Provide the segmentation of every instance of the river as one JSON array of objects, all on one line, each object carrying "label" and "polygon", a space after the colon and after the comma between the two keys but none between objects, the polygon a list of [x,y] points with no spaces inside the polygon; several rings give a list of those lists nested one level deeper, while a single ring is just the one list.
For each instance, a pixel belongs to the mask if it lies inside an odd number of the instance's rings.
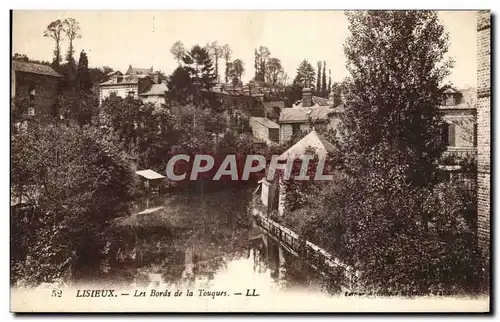
[{"label": "river", "polygon": [[[124,235],[132,236],[127,247],[109,252],[114,254],[104,269],[108,274],[107,283],[119,283],[136,287],[153,287],[157,289],[175,288],[208,289],[239,285],[243,293],[248,289],[260,292],[306,288],[310,291],[327,292],[329,284],[297,258],[289,254],[285,263],[280,263],[276,243],[252,225],[247,209],[255,187],[248,187],[205,193],[168,195],[162,196],[161,208],[150,214],[144,214],[123,220],[120,226]],[[95,281],[102,284],[103,280]]]}]

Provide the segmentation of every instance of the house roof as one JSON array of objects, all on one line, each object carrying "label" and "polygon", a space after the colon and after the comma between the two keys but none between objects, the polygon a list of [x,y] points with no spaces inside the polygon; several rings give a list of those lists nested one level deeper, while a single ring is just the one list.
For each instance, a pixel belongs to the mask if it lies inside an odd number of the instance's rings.
[{"label": "house roof", "polygon": [[272,121],[267,118],[263,117],[251,117],[250,119],[255,121],[259,123],[268,128],[275,129],[279,129],[279,125]]},{"label": "house roof", "polygon": [[292,159],[293,160],[298,158],[302,155],[306,154],[308,148],[313,148],[318,156],[321,158],[324,158],[328,152],[333,152],[335,148],[330,142],[325,139],[314,130],[312,131],[277,158],[281,161]]},{"label": "house roof", "polygon": [[163,84],[154,84],[147,90],[138,95],[142,96],[163,96],[168,89],[166,85],[166,84],[161,83]]},{"label": "house roof", "polygon": [[440,109],[444,110],[463,109],[472,109],[476,108],[477,101],[477,97],[476,88],[472,87],[467,88],[458,90],[452,90],[449,92],[445,91],[445,93],[458,93],[462,94],[460,101],[457,105],[444,106],[440,106]]},{"label": "house roof", "polygon": [[126,73],[124,74],[129,75],[135,75],[152,73],[153,72],[153,68],[134,68],[130,65]]},{"label": "house roof", "polygon": [[62,77],[62,76],[49,66],[47,65],[29,62],[19,61],[15,60],[11,63],[13,63],[13,68],[16,72],[17,71],[42,75],[57,77]]},{"label": "house roof", "polygon": [[313,121],[322,120],[328,120],[328,115],[335,110],[327,106],[322,106],[320,107],[301,107],[285,108],[281,111],[279,119],[279,123],[296,123],[307,122],[310,117]]},{"label": "house roof", "polygon": [[[313,106],[330,106],[330,104],[327,98],[320,97],[316,96],[312,96],[312,102]],[[302,107],[302,100],[300,100],[293,106],[296,107]]]},{"label": "house roof", "polygon": [[162,179],[166,177],[150,169],[147,169],[145,170],[136,171],[136,174],[145,178],[149,180],[160,179]]},{"label": "house roof", "polygon": [[110,85],[129,84],[138,84],[140,78],[144,78],[137,75],[122,75],[124,76],[120,78],[115,76],[108,80],[98,85],[103,86]]}]

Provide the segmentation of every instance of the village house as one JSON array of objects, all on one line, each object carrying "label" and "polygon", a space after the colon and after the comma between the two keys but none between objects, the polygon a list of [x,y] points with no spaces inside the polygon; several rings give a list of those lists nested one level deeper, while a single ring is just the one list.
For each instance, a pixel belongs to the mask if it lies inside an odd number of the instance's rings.
[{"label": "village house", "polygon": [[31,116],[37,115],[38,119],[50,119],[57,115],[54,108],[62,76],[47,65],[23,61],[13,60],[11,74],[11,91],[12,99],[20,99],[24,98],[28,99],[31,104],[28,113]]},{"label": "village house", "polygon": [[265,142],[267,146],[268,145],[279,144],[279,125],[267,118],[263,117],[250,117],[249,124],[250,128],[252,129],[252,133],[254,137]]},{"label": "village house", "polygon": [[446,157],[452,155],[458,159],[464,158],[469,155],[475,155],[477,143],[476,100],[476,90],[471,88],[460,90],[450,88],[445,91],[445,98],[443,104],[440,108],[445,123],[442,130],[442,139],[447,148],[444,154]]},{"label": "village house", "polygon": [[[312,130],[298,142],[292,146],[278,157],[278,163],[285,163],[289,160],[294,160],[298,159],[303,155],[308,154],[312,149],[316,155],[320,158],[326,159],[328,154],[334,151],[335,147],[328,141],[314,130]],[[276,210],[279,216],[285,215],[286,211],[285,207],[286,187],[282,178],[268,181],[267,178],[263,178],[259,183],[260,196],[258,204],[262,205],[266,210],[266,214]]]},{"label": "village house", "polygon": [[302,100],[300,101],[291,108],[284,108],[279,115],[280,137],[280,143],[284,143],[290,140],[295,135],[303,131],[309,131],[313,126],[315,129],[326,128],[335,128],[340,121],[339,115],[343,110],[342,104],[334,108],[333,105],[333,92],[328,99],[313,96],[311,88],[304,88],[303,93]]},{"label": "village house", "polygon": [[140,99],[146,103],[152,103],[156,106],[160,106],[165,103],[165,93],[167,90],[167,85],[161,82],[159,72],[153,72],[153,68],[134,68],[130,65],[125,75],[118,71],[110,74],[109,79],[99,85],[99,103],[101,104],[103,100],[113,94],[123,98],[127,97],[131,97],[135,99]]}]

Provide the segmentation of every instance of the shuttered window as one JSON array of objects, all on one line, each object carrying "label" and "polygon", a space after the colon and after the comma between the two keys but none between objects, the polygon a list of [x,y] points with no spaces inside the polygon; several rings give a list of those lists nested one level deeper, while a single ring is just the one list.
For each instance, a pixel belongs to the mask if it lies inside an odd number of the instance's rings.
[{"label": "shuttered window", "polygon": [[477,147],[478,137],[477,139],[478,131],[478,125],[476,124],[474,124],[473,131],[473,146]]},{"label": "shuttered window", "polygon": [[448,127],[448,145],[451,146],[455,146],[455,124],[449,124]]}]

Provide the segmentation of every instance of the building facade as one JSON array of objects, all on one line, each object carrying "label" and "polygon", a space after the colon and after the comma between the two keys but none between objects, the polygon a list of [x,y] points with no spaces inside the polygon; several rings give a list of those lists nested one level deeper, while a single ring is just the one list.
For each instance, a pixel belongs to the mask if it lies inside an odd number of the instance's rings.
[{"label": "building facade", "polygon": [[490,136],[491,132],[490,91],[491,42],[490,44],[491,32],[491,18],[490,11],[478,11],[477,22],[477,57],[478,61],[477,66],[477,94],[478,106],[477,110],[478,128],[477,134],[478,154],[478,245],[488,259],[489,257],[490,235],[490,167],[491,161],[490,150],[491,140]]},{"label": "building facade", "polygon": [[161,83],[159,77],[159,73],[153,73],[152,68],[148,69],[142,68],[134,68],[130,65],[125,75],[120,72],[113,72],[108,80],[99,85],[99,104],[112,94],[122,98],[131,97],[135,99],[140,99],[146,103],[152,103],[158,106],[165,103],[165,93],[167,89],[166,85]]},{"label": "building facade", "polygon": [[50,66],[36,63],[12,60],[11,81],[11,94],[13,99],[25,99],[29,101],[30,108],[27,114],[34,116],[41,120],[50,119],[56,116],[55,105],[62,75],[53,70]]},{"label": "building facade", "polygon": [[446,146],[445,157],[452,157],[458,161],[467,157],[476,155],[477,139],[476,141],[477,127],[477,123],[476,119],[477,109],[476,90],[471,88],[460,90],[449,88],[445,93],[445,98],[443,104],[440,108],[444,122],[443,127],[442,139]]}]

